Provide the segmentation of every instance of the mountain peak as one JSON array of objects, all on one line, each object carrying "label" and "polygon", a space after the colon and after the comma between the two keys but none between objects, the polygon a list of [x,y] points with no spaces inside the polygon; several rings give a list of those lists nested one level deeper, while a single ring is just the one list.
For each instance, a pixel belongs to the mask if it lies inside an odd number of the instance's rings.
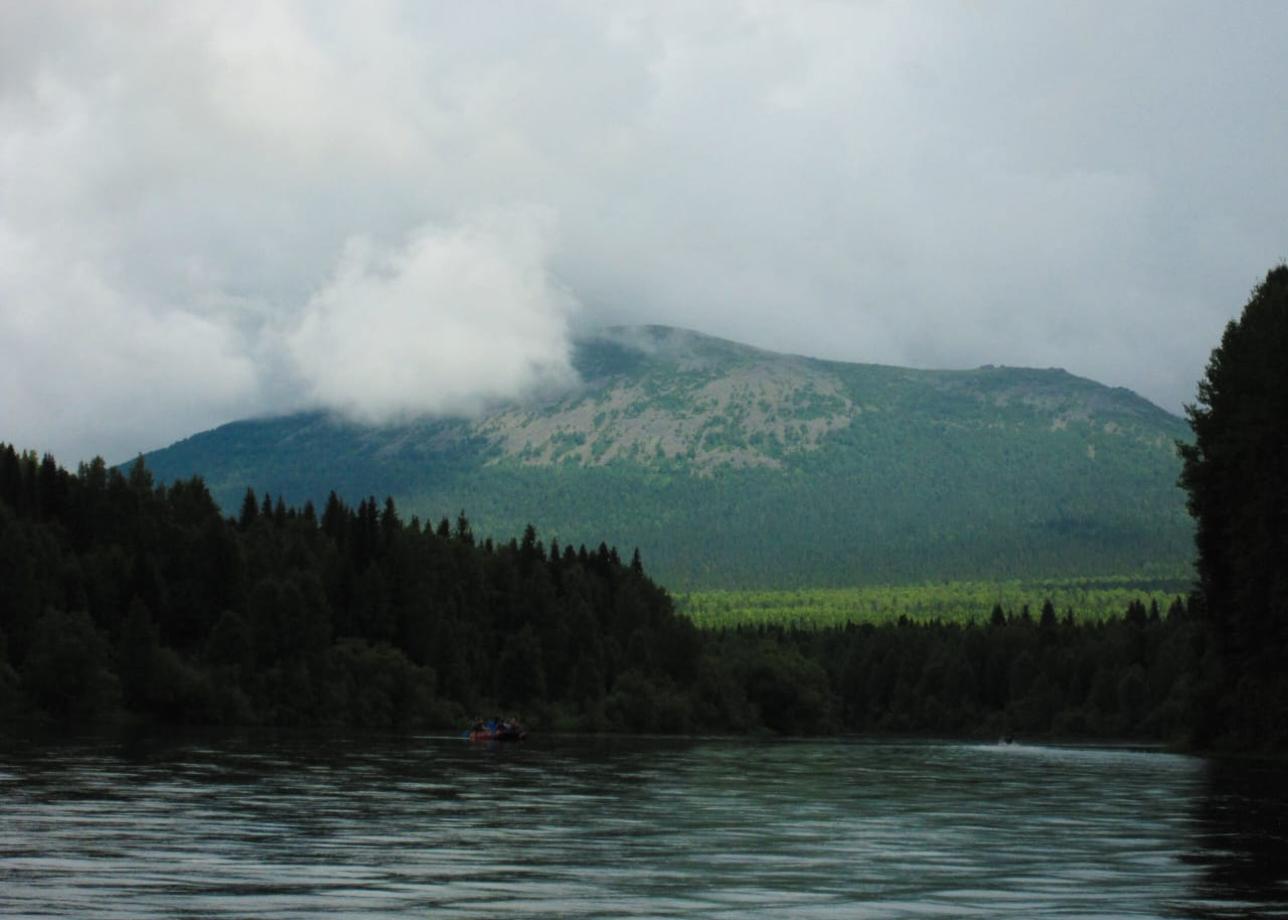
[{"label": "mountain peak", "polygon": [[574,357],[582,382],[571,390],[497,407],[479,417],[430,419],[383,427],[345,423],[318,414],[234,424],[188,439],[147,458],[162,480],[202,474],[225,509],[235,508],[248,485],[285,495],[287,501],[324,500],[331,488],[350,498],[392,494],[404,509],[430,518],[467,509],[479,533],[510,534],[534,520],[560,539],[637,546],[676,584],[849,583],[931,577],[1122,572],[1121,555],[1182,565],[1190,552],[1190,525],[1175,481],[1180,468],[1173,444],[1187,433],[1183,421],[1132,393],[1052,369],[997,367],[944,371],[826,361],[766,351],[682,328],[640,326],[605,329],[578,339]]},{"label": "mountain peak", "polygon": [[610,326],[583,336],[576,341],[574,364],[584,379],[635,373],[647,367],[668,367],[689,371],[712,370],[734,362],[784,356],[689,329],[662,325]]}]

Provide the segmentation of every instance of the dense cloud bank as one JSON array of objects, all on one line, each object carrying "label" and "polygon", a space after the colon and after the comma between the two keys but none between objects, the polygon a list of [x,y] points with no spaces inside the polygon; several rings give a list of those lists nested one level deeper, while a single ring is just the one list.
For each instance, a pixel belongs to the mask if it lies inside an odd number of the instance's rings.
[{"label": "dense cloud bank", "polygon": [[671,322],[759,345],[843,359],[938,367],[998,363],[1053,366],[1136,389],[1173,410],[1189,399],[1208,347],[1263,265],[1283,256],[1282,220],[1288,180],[1278,161],[1288,136],[1279,44],[1288,16],[1281,4],[1013,7],[723,3],[503,5],[219,3],[80,5],[8,4],[0,14],[0,380],[4,437],[78,456],[123,457],[236,416],[322,405],[365,420],[471,408],[568,379],[568,337],[580,326],[627,322]]}]

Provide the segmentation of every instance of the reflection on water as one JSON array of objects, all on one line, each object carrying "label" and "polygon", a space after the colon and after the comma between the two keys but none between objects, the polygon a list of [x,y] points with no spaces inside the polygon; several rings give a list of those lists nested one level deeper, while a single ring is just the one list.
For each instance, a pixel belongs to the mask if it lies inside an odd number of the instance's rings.
[{"label": "reflection on water", "polygon": [[167,744],[73,743],[0,745],[0,916],[315,916],[322,913],[456,917],[602,917],[1193,916],[1288,916],[1284,772],[1129,750],[926,743],[788,742],[539,739],[521,747],[488,749],[447,737],[330,741],[225,737]]},{"label": "reflection on water", "polygon": [[1205,770],[1205,785],[1195,807],[1195,843],[1192,860],[1201,870],[1189,914],[1196,917],[1288,916],[1288,782],[1288,772],[1282,764],[1213,762]]}]

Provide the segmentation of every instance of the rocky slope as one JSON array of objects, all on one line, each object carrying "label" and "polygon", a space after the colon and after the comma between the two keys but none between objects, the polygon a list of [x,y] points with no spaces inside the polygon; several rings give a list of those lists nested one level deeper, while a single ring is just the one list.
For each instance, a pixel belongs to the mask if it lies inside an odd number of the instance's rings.
[{"label": "rocky slope", "polygon": [[403,510],[433,520],[465,510],[478,532],[508,537],[533,520],[547,539],[639,546],[655,572],[672,586],[848,584],[970,577],[1182,572],[1191,555],[1191,528],[1176,481],[1179,465],[1173,444],[1189,432],[1183,421],[1125,389],[1108,387],[1057,370],[987,367],[965,371],[933,371],[833,362],[773,353],[670,327],[633,327],[607,331],[579,343],[576,361],[583,382],[571,390],[523,404],[503,405],[474,419],[434,419],[387,427],[362,427],[317,413],[231,423],[150,454],[146,461],[162,479],[202,474],[225,509],[235,511],[247,486],[295,501],[323,501],[332,488],[350,500],[393,495]]}]

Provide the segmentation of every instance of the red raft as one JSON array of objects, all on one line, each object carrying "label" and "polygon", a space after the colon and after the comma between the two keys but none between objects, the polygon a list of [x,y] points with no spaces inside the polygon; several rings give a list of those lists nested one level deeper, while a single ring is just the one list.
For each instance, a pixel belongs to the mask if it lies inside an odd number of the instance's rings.
[{"label": "red raft", "polygon": [[468,740],[472,742],[516,742],[526,740],[527,731],[519,724],[512,722],[494,723],[476,724],[467,734]]}]

